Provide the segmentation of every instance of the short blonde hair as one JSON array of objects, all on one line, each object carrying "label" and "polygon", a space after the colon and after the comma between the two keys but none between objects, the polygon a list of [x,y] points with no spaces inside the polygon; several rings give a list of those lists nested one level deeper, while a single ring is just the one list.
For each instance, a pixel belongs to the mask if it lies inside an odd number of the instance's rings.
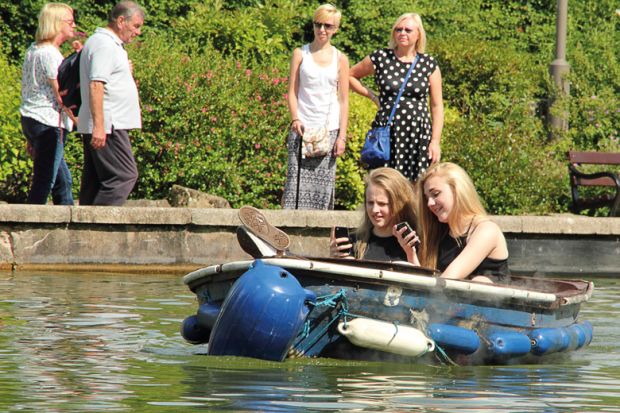
[{"label": "short blonde hair", "polygon": [[41,10],[38,17],[38,25],[35,37],[36,44],[52,40],[62,29],[62,25],[65,24],[64,19],[67,11],[73,14],[73,9],[65,3],[46,3]]},{"label": "short blonde hair", "polygon": [[313,15],[313,20],[321,22],[332,17],[334,18],[334,22],[337,27],[339,27],[342,14],[336,7],[331,4],[323,4],[316,9]]},{"label": "short blonde hair", "polygon": [[426,34],[422,22],[420,15],[416,13],[405,13],[398,17],[391,30],[390,39],[388,46],[393,49],[396,48],[395,31],[396,27],[403,21],[407,19],[412,19],[418,28],[419,32],[419,36],[415,46],[416,52],[421,53],[425,53],[426,41]]}]

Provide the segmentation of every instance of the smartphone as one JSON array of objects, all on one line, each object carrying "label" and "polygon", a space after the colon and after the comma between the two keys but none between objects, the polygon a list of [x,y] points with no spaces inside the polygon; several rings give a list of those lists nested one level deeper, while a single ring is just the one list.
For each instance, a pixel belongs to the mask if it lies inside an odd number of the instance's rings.
[{"label": "smartphone", "polygon": [[408,235],[413,231],[411,227],[408,222],[401,222],[399,223],[398,223],[396,228],[398,232],[399,231],[404,227],[408,228],[402,233],[402,237],[404,238]]},{"label": "smartphone", "polygon": [[[404,227],[408,228],[402,233],[402,237],[404,238],[410,234],[413,230],[409,224],[408,222],[401,222],[397,224],[397,231],[399,231]],[[415,243],[414,247],[416,247],[419,245],[419,241]]]},{"label": "smartphone", "polygon": [[[336,239],[343,238],[348,238],[348,243],[350,243],[349,229],[346,227],[335,226],[335,237]],[[346,250],[341,250],[341,252],[347,254],[351,255],[352,253],[352,248],[350,248]]]}]

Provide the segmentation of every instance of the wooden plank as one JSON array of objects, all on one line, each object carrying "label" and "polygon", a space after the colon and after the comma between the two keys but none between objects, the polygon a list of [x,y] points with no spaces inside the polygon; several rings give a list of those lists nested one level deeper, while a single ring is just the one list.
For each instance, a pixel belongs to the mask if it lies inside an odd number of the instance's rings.
[{"label": "wooden plank", "polygon": [[575,185],[588,186],[611,186],[616,187],[615,181],[608,177],[603,177],[601,178],[590,179],[586,178],[575,178]]},{"label": "wooden plank", "polygon": [[608,165],[620,165],[620,153],[594,152],[586,152],[568,151],[568,158],[571,163],[597,164]]}]

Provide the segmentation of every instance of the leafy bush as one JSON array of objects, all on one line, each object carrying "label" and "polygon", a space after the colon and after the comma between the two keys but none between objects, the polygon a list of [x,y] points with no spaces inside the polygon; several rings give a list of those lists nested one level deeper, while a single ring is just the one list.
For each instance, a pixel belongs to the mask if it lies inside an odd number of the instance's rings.
[{"label": "leafy bush", "polygon": [[[350,0],[335,2],[343,11],[342,27],[333,39],[354,65],[372,50],[386,45],[394,18],[409,10],[422,14],[428,37],[428,52],[436,57],[443,74],[446,119],[442,141],[443,159],[458,162],[470,172],[490,212],[506,214],[566,212],[570,200],[565,155],[567,149],[619,151],[620,108],[620,70],[616,45],[620,43],[615,0],[575,1],[569,3],[567,58],[570,64],[570,97],[560,98],[552,112],[568,111],[570,130],[549,141],[548,103],[557,93],[547,71],[555,50],[555,2],[537,1],[472,0],[467,2],[419,0],[413,6],[407,0]],[[142,102],[144,129],[135,133],[134,148],[141,176],[133,197],[162,198],[175,183],[225,196],[235,207],[246,202],[261,207],[278,207],[286,172],[285,136],[289,118],[286,102],[288,66],[292,49],[312,39],[311,13],[319,3],[308,0],[185,0],[142,0],[148,14],[142,42],[128,49],[134,63]],[[45,0],[34,0],[20,3],[0,0],[5,58],[0,60],[4,86],[0,95],[0,190],[4,198],[16,203],[25,200],[31,168],[18,122],[20,57],[32,39],[36,25],[36,14]],[[353,209],[363,200],[363,171],[358,164],[359,150],[375,110],[368,100],[351,95],[347,153],[337,162],[336,207]],[[77,0],[71,4],[77,10],[80,29],[90,32],[103,23],[111,4],[93,0]],[[78,192],[81,164],[81,144],[71,137],[66,152]]]},{"label": "leafy bush", "polygon": [[376,109],[375,105],[367,99],[351,93],[349,101],[350,112],[349,115],[349,126],[347,132],[347,141],[345,153],[337,161],[336,198],[336,207],[340,209],[354,209],[364,202],[364,177],[366,173],[362,168],[359,161],[365,135],[368,130],[375,115]]},{"label": "leafy bush", "polygon": [[259,6],[245,8],[228,8],[224,1],[210,0],[196,6],[186,17],[179,19],[175,27],[175,32],[179,39],[183,39],[183,43],[188,46],[192,53],[212,47],[226,55],[233,55],[247,64],[276,64],[288,61],[292,48],[290,39],[300,37],[300,29],[302,25],[298,10],[301,1],[279,0],[269,0]]},{"label": "leafy bush", "polygon": [[289,118],[285,100],[287,73],[275,68],[248,68],[232,58],[225,58],[212,48],[206,48],[204,53],[196,52],[189,56],[171,41],[160,37],[151,36],[134,49],[133,58],[140,89],[143,112],[143,130],[134,135],[134,151],[139,164],[140,178],[134,197],[165,198],[171,184],[183,185],[226,197],[233,205],[252,204],[264,207],[278,205],[285,178],[286,160],[285,136]]},{"label": "leafy bush", "polygon": [[0,71],[3,75],[3,85],[0,89],[0,199],[9,202],[24,200],[28,192],[27,180],[31,170],[32,164],[26,152],[25,139],[21,130],[19,109],[20,101],[20,72],[16,67],[9,65],[4,55],[0,52]]}]

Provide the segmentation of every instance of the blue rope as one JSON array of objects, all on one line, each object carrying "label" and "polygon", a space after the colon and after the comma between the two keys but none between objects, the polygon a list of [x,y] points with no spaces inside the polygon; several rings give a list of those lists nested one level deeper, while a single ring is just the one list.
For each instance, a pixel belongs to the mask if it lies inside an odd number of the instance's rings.
[{"label": "blue rope", "polygon": [[449,364],[453,365],[454,366],[458,366],[458,364],[451,359],[446,353],[443,348],[438,345],[435,343],[436,352],[436,356],[440,363],[444,365]]},{"label": "blue rope", "polygon": [[[316,344],[321,337],[325,334],[332,324],[342,318],[344,322],[344,327],[347,328],[347,318],[368,318],[368,317],[351,313],[349,311],[349,307],[345,289],[341,289],[338,293],[317,297],[314,307],[324,307],[335,308],[340,304],[340,309],[336,314],[325,326],[320,329],[311,331],[310,319],[305,321],[303,330],[300,337],[292,347],[297,350],[300,354],[305,354],[307,350]],[[444,360],[454,365],[456,365],[439,346],[435,345],[439,353],[437,356],[443,364]],[[298,347],[303,341],[309,337],[312,332],[315,336],[302,347]],[[399,321],[394,321],[395,331],[392,340],[398,335]]]},{"label": "blue rope", "polygon": [[341,288],[338,293],[334,294],[317,297],[315,305],[316,307],[321,306],[326,306],[330,307],[335,308],[338,303],[337,299],[338,300],[342,299],[346,300],[346,290]]},{"label": "blue rope", "polygon": [[318,341],[334,322],[343,317],[346,325],[346,316],[348,314],[348,302],[346,298],[346,289],[340,289],[339,293],[317,297],[314,307],[323,307],[336,308],[340,304],[341,308],[338,312],[324,327],[319,330],[314,330],[315,334],[315,338],[307,343],[301,349],[296,347],[311,334],[310,320],[306,320],[301,336],[293,346],[296,349],[302,353],[304,353]]}]

